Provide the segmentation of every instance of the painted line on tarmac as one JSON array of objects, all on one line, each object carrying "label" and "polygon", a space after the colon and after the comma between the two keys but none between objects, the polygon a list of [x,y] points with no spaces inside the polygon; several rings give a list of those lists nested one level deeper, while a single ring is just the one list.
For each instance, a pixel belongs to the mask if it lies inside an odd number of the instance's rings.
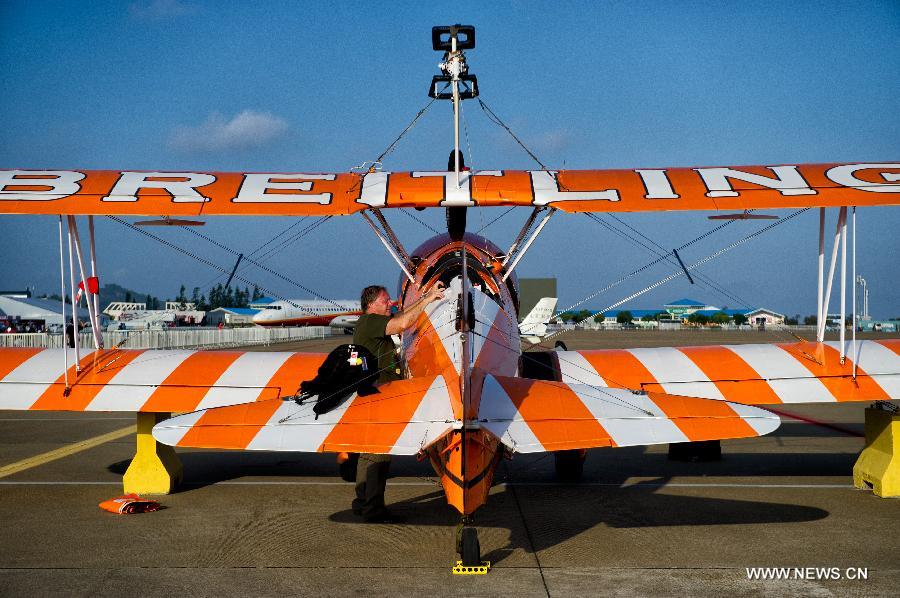
[{"label": "painted line on tarmac", "polygon": [[[788,489],[856,489],[852,484],[758,484],[672,483],[667,484],[661,483],[634,484],[624,485],[613,483],[585,483],[581,484],[531,483],[503,483],[496,486],[536,487],[551,486],[564,486],[573,488],[582,487],[595,487],[599,486],[620,488],[624,490],[635,488],[647,487],[706,488],[749,488]],[[181,484],[185,487],[218,486],[223,485],[246,486],[349,486],[348,482],[290,481],[223,481],[206,484],[201,482]],[[0,485],[7,485],[11,486],[20,485],[24,486],[31,485],[120,485],[122,481],[0,481]],[[389,482],[388,486],[400,486],[435,487],[435,483],[423,482]]]},{"label": "painted line on tarmac", "polygon": [[2,478],[87,450],[108,442],[130,435],[136,434],[136,426],[132,425],[121,429],[81,441],[70,444],[57,449],[27,458],[0,468],[0,478]]}]

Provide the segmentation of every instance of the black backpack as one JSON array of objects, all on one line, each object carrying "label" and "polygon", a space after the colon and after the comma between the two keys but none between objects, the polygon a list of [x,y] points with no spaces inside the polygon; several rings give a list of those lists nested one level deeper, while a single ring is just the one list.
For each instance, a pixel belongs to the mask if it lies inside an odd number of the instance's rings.
[{"label": "black backpack", "polygon": [[299,405],[313,397],[317,397],[313,410],[317,419],[319,415],[329,412],[340,405],[353,393],[363,396],[378,392],[374,387],[379,375],[378,362],[374,354],[363,346],[354,344],[345,344],[337,347],[330,352],[320,367],[314,379],[302,382],[297,396],[284,398],[295,400]]}]

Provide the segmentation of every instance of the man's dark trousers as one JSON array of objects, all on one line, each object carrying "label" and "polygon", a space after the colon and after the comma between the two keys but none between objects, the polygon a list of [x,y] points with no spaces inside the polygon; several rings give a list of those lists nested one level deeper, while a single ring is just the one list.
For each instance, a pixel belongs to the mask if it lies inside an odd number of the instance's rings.
[{"label": "man's dark trousers", "polygon": [[387,513],[384,501],[385,488],[391,461],[390,455],[382,454],[360,454],[356,474],[356,498],[352,503],[353,511],[366,518],[378,517]]}]

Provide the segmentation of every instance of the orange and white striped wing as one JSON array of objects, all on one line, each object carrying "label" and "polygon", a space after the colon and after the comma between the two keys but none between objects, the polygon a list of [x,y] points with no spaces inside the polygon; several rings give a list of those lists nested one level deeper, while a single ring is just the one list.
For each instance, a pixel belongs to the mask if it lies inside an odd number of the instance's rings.
[{"label": "orange and white striped wing", "polygon": [[620,447],[760,436],[774,431],[781,424],[778,416],[759,408],[725,402],[657,393],[635,394],[627,390],[517,378],[488,376],[483,385],[479,416],[483,427],[496,436],[512,451],[526,453],[599,447]]},{"label": "orange and white striped wing", "polygon": [[454,417],[446,382],[441,375],[393,382],[377,387],[377,393],[364,396],[353,394],[335,409],[316,417],[313,409],[314,401],[299,405],[295,401],[278,399],[202,410],[165,420],[154,427],[153,434],[158,441],[172,446],[185,447],[251,450],[313,452],[351,452],[414,455],[426,448],[454,426]]},{"label": "orange and white striped wing", "polygon": [[74,349],[68,349],[68,374],[69,390],[67,394],[63,349],[0,349],[0,409],[23,410],[177,412],[277,398],[295,393],[301,381],[312,379],[325,358],[324,354],[273,352],[172,350],[102,350],[82,349],[80,353],[80,372],[76,370]]},{"label": "orange and white striped wing", "polygon": [[840,363],[840,342],[767,344],[614,350],[568,351],[557,353],[562,382],[660,392],[684,396],[722,400],[751,405],[790,403],[839,402],[889,400],[900,398],[900,339],[849,342],[845,344],[845,361]]},{"label": "orange and white striped wing", "polygon": [[868,163],[729,166],[724,167],[541,171],[488,170],[463,172],[459,177],[444,171],[344,173],[284,173],[45,170],[0,170],[0,214],[24,214],[216,216],[278,216],[346,215],[370,208],[414,208],[460,206],[551,206],[567,212],[656,212],[698,210],[735,210],[846,206],[884,206],[900,204],[900,162],[872,162]]}]

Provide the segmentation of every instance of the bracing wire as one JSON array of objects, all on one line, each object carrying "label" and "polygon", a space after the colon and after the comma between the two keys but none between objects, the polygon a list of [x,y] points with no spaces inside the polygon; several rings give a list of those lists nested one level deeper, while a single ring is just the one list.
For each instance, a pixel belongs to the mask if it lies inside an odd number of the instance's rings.
[{"label": "bracing wire", "polygon": [[[163,245],[194,259],[206,265],[227,275],[231,273],[228,270],[194,253],[115,216],[107,216],[108,218],[158,242]],[[248,285],[254,285],[268,295],[280,300],[284,301],[299,309],[302,309],[294,302],[281,296],[267,288],[245,278],[235,273],[234,278]],[[315,313],[302,310],[311,315],[317,315]]]}]

